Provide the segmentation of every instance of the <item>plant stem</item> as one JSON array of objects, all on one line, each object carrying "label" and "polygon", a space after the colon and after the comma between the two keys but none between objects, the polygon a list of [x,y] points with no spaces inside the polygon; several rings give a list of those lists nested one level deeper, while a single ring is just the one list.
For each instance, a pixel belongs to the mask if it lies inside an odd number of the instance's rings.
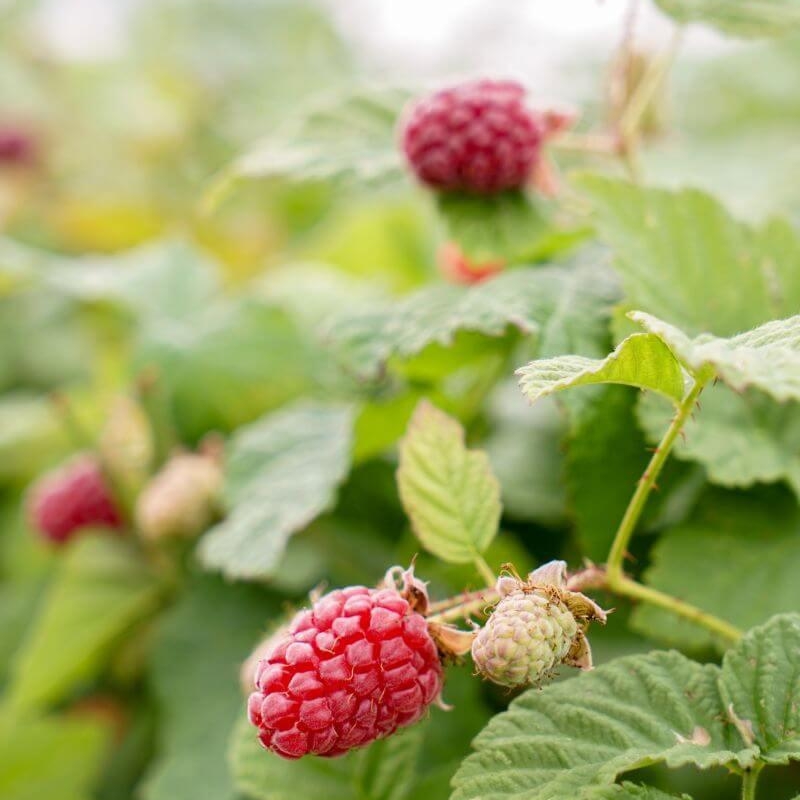
[{"label": "plant stem", "polygon": [[618,595],[644,601],[669,611],[699,625],[731,642],[736,642],[742,637],[742,631],[724,620],[706,612],[699,608],[672,596],[641,584],[629,578],[623,576],[615,581],[613,585],[609,582],[606,588]]},{"label": "plant stem", "polygon": [[741,794],[742,800],[755,800],[756,796],[756,788],[759,775],[765,764],[758,762],[750,769],[746,770],[743,774],[742,792]]},{"label": "plant stem", "polygon": [[497,578],[493,571],[485,560],[480,554],[476,553],[473,558],[473,562],[478,572],[489,587],[493,587],[497,579]]},{"label": "plant stem", "polygon": [[696,379],[694,384],[682,401],[673,420],[655,451],[632,497],[617,531],[608,556],[606,571],[608,587],[616,592],[616,587],[624,578],[623,563],[630,541],[649,496],[676,440],[691,413],[704,386],[704,382]]},{"label": "plant stem", "polygon": [[492,605],[499,600],[499,596],[495,589],[487,589],[478,596],[465,602],[461,602],[440,613],[432,615],[427,618],[429,622],[444,622],[453,621],[465,618],[475,614],[483,614],[487,607]]},{"label": "plant stem", "polygon": [[435,614],[478,600],[485,598],[488,596],[494,597],[492,588],[485,588],[475,591],[469,592],[465,592],[459,595],[428,604],[428,614]]}]

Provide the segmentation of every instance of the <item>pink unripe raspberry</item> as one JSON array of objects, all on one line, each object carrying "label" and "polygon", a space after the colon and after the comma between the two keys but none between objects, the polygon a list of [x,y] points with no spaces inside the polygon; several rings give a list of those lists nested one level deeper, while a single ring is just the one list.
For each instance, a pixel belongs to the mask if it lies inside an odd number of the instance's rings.
[{"label": "pink unripe raspberry", "polygon": [[528,181],[539,158],[543,132],[538,116],[525,106],[525,89],[517,82],[483,80],[463,84],[437,92],[417,102],[410,110],[403,125],[402,146],[411,168],[421,182],[437,190],[490,194],[523,187]]},{"label": "pink unripe raspberry", "polygon": [[393,589],[374,589],[357,586],[331,592],[316,601],[311,609],[298,612],[284,635],[278,638],[268,657],[259,662],[255,678],[257,691],[249,696],[248,713],[263,746],[281,756],[294,759],[310,754],[332,757],[364,745],[420,720],[442,690],[442,669],[436,647],[428,631],[426,618],[411,609],[408,601]]},{"label": "pink unripe raspberry", "polygon": [[73,460],[39,480],[34,486],[29,498],[29,513],[31,525],[46,538],[55,542],[63,542],[71,538],[80,528],[93,527],[119,528],[122,524],[121,516],[97,460],[88,454]]}]

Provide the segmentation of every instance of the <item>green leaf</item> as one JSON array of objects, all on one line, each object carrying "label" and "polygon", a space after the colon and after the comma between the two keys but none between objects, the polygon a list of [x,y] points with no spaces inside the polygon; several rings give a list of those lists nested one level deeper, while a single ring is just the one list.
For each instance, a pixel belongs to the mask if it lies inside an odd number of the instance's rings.
[{"label": "green leaf", "polygon": [[142,332],[137,354],[137,367],[142,368],[153,367],[170,401],[174,419],[184,437],[196,440],[210,430],[230,430],[296,397],[313,385],[321,369],[319,356],[308,336],[286,313],[256,301],[243,298],[202,305],[182,319],[160,318],[149,322]]},{"label": "green leaf", "polygon": [[29,709],[45,706],[64,698],[81,683],[96,677],[120,638],[130,634],[131,629],[155,610],[160,602],[160,590],[132,543],[112,535],[87,535],[79,538],[66,550],[53,583],[43,601],[43,606],[14,660],[8,690],[8,701],[14,708]]},{"label": "green leaf", "polygon": [[584,176],[579,183],[594,201],[596,223],[601,237],[610,244],[614,252],[614,266],[621,276],[628,305],[664,319],[691,335],[710,332],[720,336],[730,336],[772,320],[796,313],[800,302],[800,243],[789,222],[774,220],[757,229],[736,221],[712,196],[695,190],[669,191],[641,188],[627,182],[595,176]]},{"label": "green leaf", "polygon": [[766,764],[785,764],[800,757],[800,674],[797,669],[800,662],[800,614],[794,613],[775,616],[764,625],[748,632],[734,649],[726,653],[721,667],[721,696],[729,718],[747,739],[752,739],[760,750],[759,759]]},{"label": "green leaf", "polygon": [[289,537],[306,526],[334,504],[337,489],[346,477],[350,466],[353,413],[349,407],[300,404],[267,416],[239,430],[233,438],[226,463],[226,490],[227,518],[211,530],[201,542],[199,555],[207,567],[222,570],[225,575],[235,578],[265,578],[277,568]]},{"label": "green leaf", "polygon": [[[649,786],[637,785],[626,782],[622,784],[603,787],[593,787],[580,794],[581,800],[676,800],[676,795],[669,794]],[[681,795],[682,800],[692,800],[686,795]]]},{"label": "green leaf", "polygon": [[658,336],[650,334],[634,334],[626,338],[606,359],[589,359],[575,354],[533,361],[516,371],[520,379],[520,387],[529,401],[534,402],[540,398],[567,388],[586,385],[606,383],[617,383],[653,391],[668,397],[677,404],[682,399],[684,391],[683,375],[679,363],[671,351]]},{"label": "green leaf", "polygon": [[[759,392],[753,391],[738,394],[721,384],[706,387],[701,398],[701,409],[685,424],[683,437],[677,441],[673,452],[677,458],[702,463],[713,483],[728,487],[748,487],[758,482],[787,481],[800,496],[800,407],[795,403],[780,405]],[[641,397],[637,414],[649,440],[655,443],[661,438],[673,413],[673,408],[655,395]]]},{"label": "green leaf", "polygon": [[530,408],[521,396],[514,381],[507,381],[500,384],[491,397],[488,412],[491,423],[491,433],[483,444],[500,484],[504,514],[520,519],[535,520],[550,525],[557,525],[565,521],[567,514],[567,500],[562,478],[564,466],[562,441],[565,431],[563,415],[554,400],[541,402]]},{"label": "green leaf", "polygon": [[795,0],[656,0],[657,5],[666,13],[681,23],[700,22],[714,27],[728,34],[744,37],[775,36],[786,36],[800,29],[800,7]]},{"label": "green leaf", "polygon": [[565,477],[579,541],[584,556],[601,563],[606,557],[617,528],[636,485],[650,458],[644,439],[637,429],[634,414],[636,395],[621,387],[609,386],[591,398],[570,432],[567,442]]},{"label": "green leaf", "polygon": [[[800,561],[800,516],[795,499],[788,492],[774,488],[756,493],[743,494],[714,490],[708,492],[689,521],[667,531],[661,536],[652,553],[652,565],[644,574],[645,583],[673,596],[681,598],[745,630],[777,613],[800,608],[800,584],[796,578],[796,566]],[[705,629],[654,606],[641,605],[634,610],[631,623],[637,631],[666,644],[686,650],[701,651],[713,646],[723,650],[728,643],[716,639]]]},{"label": "green leaf", "polygon": [[256,587],[245,585],[230,586],[215,576],[193,576],[185,593],[159,625],[151,665],[152,682],[162,713],[159,756],[145,781],[143,793],[144,800],[194,800],[199,797],[233,800],[238,797],[226,760],[227,741],[234,723],[244,715],[245,704],[238,677],[239,666],[246,658],[272,618],[279,613],[277,603]]},{"label": "green leaf", "polygon": [[502,337],[511,325],[525,334],[538,336],[540,352],[547,356],[572,351],[584,355],[597,355],[605,346],[610,309],[619,297],[613,277],[598,263],[576,265],[513,269],[473,287],[434,286],[423,289],[391,305],[366,312],[343,316],[331,325],[328,334],[335,358],[352,372],[367,377],[376,377],[390,357],[409,358],[433,343],[449,347],[459,331],[470,331],[493,337]]},{"label": "green leaf", "polygon": [[367,748],[352,751],[342,758],[330,759],[309,756],[297,762],[290,762],[264,750],[257,741],[254,730],[246,719],[242,719],[237,728],[231,751],[233,771],[236,777],[237,788],[247,796],[256,800],[296,800],[299,790],[303,797],[324,797],[330,800],[351,800],[354,796],[364,800],[402,800],[409,796],[409,790],[415,778],[415,768],[425,732],[425,725],[418,725],[375,743]]},{"label": "green leaf", "polygon": [[487,548],[497,533],[501,513],[500,486],[492,471],[486,452],[467,450],[464,439],[464,431],[459,423],[426,401],[422,401],[416,409],[400,447],[400,464],[397,475],[400,496],[416,536],[427,550],[446,561],[459,564],[472,561]]},{"label": "green leaf", "polygon": [[517,261],[534,258],[537,254],[537,247],[552,231],[540,206],[526,193],[519,191],[511,191],[489,196],[449,192],[441,193],[437,196],[437,205],[444,222],[448,238],[455,240],[468,259],[478,263],[491,260]]},{"label": "green leaf", "polygon": [[399,112],[408,97],[408,92],[389,88],[381,90],[358,90],[338,94],[299,111],[285,120],[279,127],[233,164],[233,175],[251,178],[277,178],[293,181],[318,181],[347,180],[361,184],[382,182],[402,176],[402,163],[396,143],[395,127]]},{"label": "green leaf", "polygon": [[692,763],[702,768],[725,764],[751,765],[756,749],[744,746],[738,732],[724,721],[717,682],[719,669],[712,665],[700,665],[675,652],[657,652],[622,658],[545,689],[531,688],[511,704],[508,711],[495,717],[473,743],[477,752],[467,758],[454,778],[452,800],[496,800],[513,797],[517,800],[550,800],[557,797],[581,797],[581,791],[594,784],[611,784],[619,774],[662,761],[672,768]]},{"label": "green leaf", "polygon": [[92,790],[107,750],[107,731],[96,722],[73,719],[60,719],[56,717],[19,719],[5,712],[0,717],[0,796],[9,800],[38,800],[48,797],[64,800],[89,800],[94,796]]},{"label": "green leaf", "polygon": [[665,343],[682,363],[695,374],[717,377],[739,392],[754,386],[780,402],[788,400],[800,400],[800,315],[766,323],[754,329],[729,338],[720,338],[707,333],[691,339],[675,327],[651,315],[640,312],[632,312],[628,315]]}]

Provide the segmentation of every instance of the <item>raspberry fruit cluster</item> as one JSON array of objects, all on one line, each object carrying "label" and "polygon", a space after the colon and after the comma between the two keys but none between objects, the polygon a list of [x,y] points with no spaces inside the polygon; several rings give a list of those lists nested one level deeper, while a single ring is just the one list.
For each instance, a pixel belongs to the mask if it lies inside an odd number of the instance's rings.
[{"label": "raspberry fruit cluster", "polygon": [[49,540],[60,543],[70,539],[80,528],[91,527],[120,528],[122,524],[122,518],[97,459],[88,454],[75,459],[40,479],[34,487],[29,498],[29,516],[32,527]]},{"label": "raspberry fruit cluster", "polygon": [[481,80],[441,90],[417,102],[408,112],[402,131],[402,146],[412,170],[422,183],[434,189],[444,191],[464,191],[479,194],[491,194],[523,187],[528,181],[539,159],[544,129],[537,115],[525,106],[525,89],[517,82]]},{"label": "raspberry fruit cluster", "polygon": [[286,633],[278,638],[267,657],[259,662],[255,676],[256,691],[249,696],[248,715],[264,747],[286,758],[294,759],[310,754],[332,757],[384,737],[421,719],[429,705],[439,697],[442,687],[442,669],[437,648],[428,631],[427,622],[397,590],[356,586],[333,591],[316,601],[311,609],[300,611],[291,622]]}]

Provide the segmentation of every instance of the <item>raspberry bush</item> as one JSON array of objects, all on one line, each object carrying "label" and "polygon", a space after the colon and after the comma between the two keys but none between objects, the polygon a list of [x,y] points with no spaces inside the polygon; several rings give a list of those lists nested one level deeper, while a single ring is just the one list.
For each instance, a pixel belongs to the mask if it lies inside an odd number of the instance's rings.
[{"label": "raspberry bush", "polygon": [[[0,797],[133,800],[351,800],[796,800],[800,795],[800,588],[800,244],[796,166],[800,19],[789,0],[706,4],[674,0],[633,3],[602,70],[596,54],[572,45],[564,74],[486,69],[495,36],[511,59],[524,26],[481,25],[461,57],[462,75],[397,86],[373,66],[317,4],[172,0],[131,6],[125,52],[94,65],[66,60],[35,34],[42,9],[12,3],[0,39],[0,279]],[[698,60],[694,37],[710,27],[729,43]],[[659,14],[655,38],[644,29]]]}]

